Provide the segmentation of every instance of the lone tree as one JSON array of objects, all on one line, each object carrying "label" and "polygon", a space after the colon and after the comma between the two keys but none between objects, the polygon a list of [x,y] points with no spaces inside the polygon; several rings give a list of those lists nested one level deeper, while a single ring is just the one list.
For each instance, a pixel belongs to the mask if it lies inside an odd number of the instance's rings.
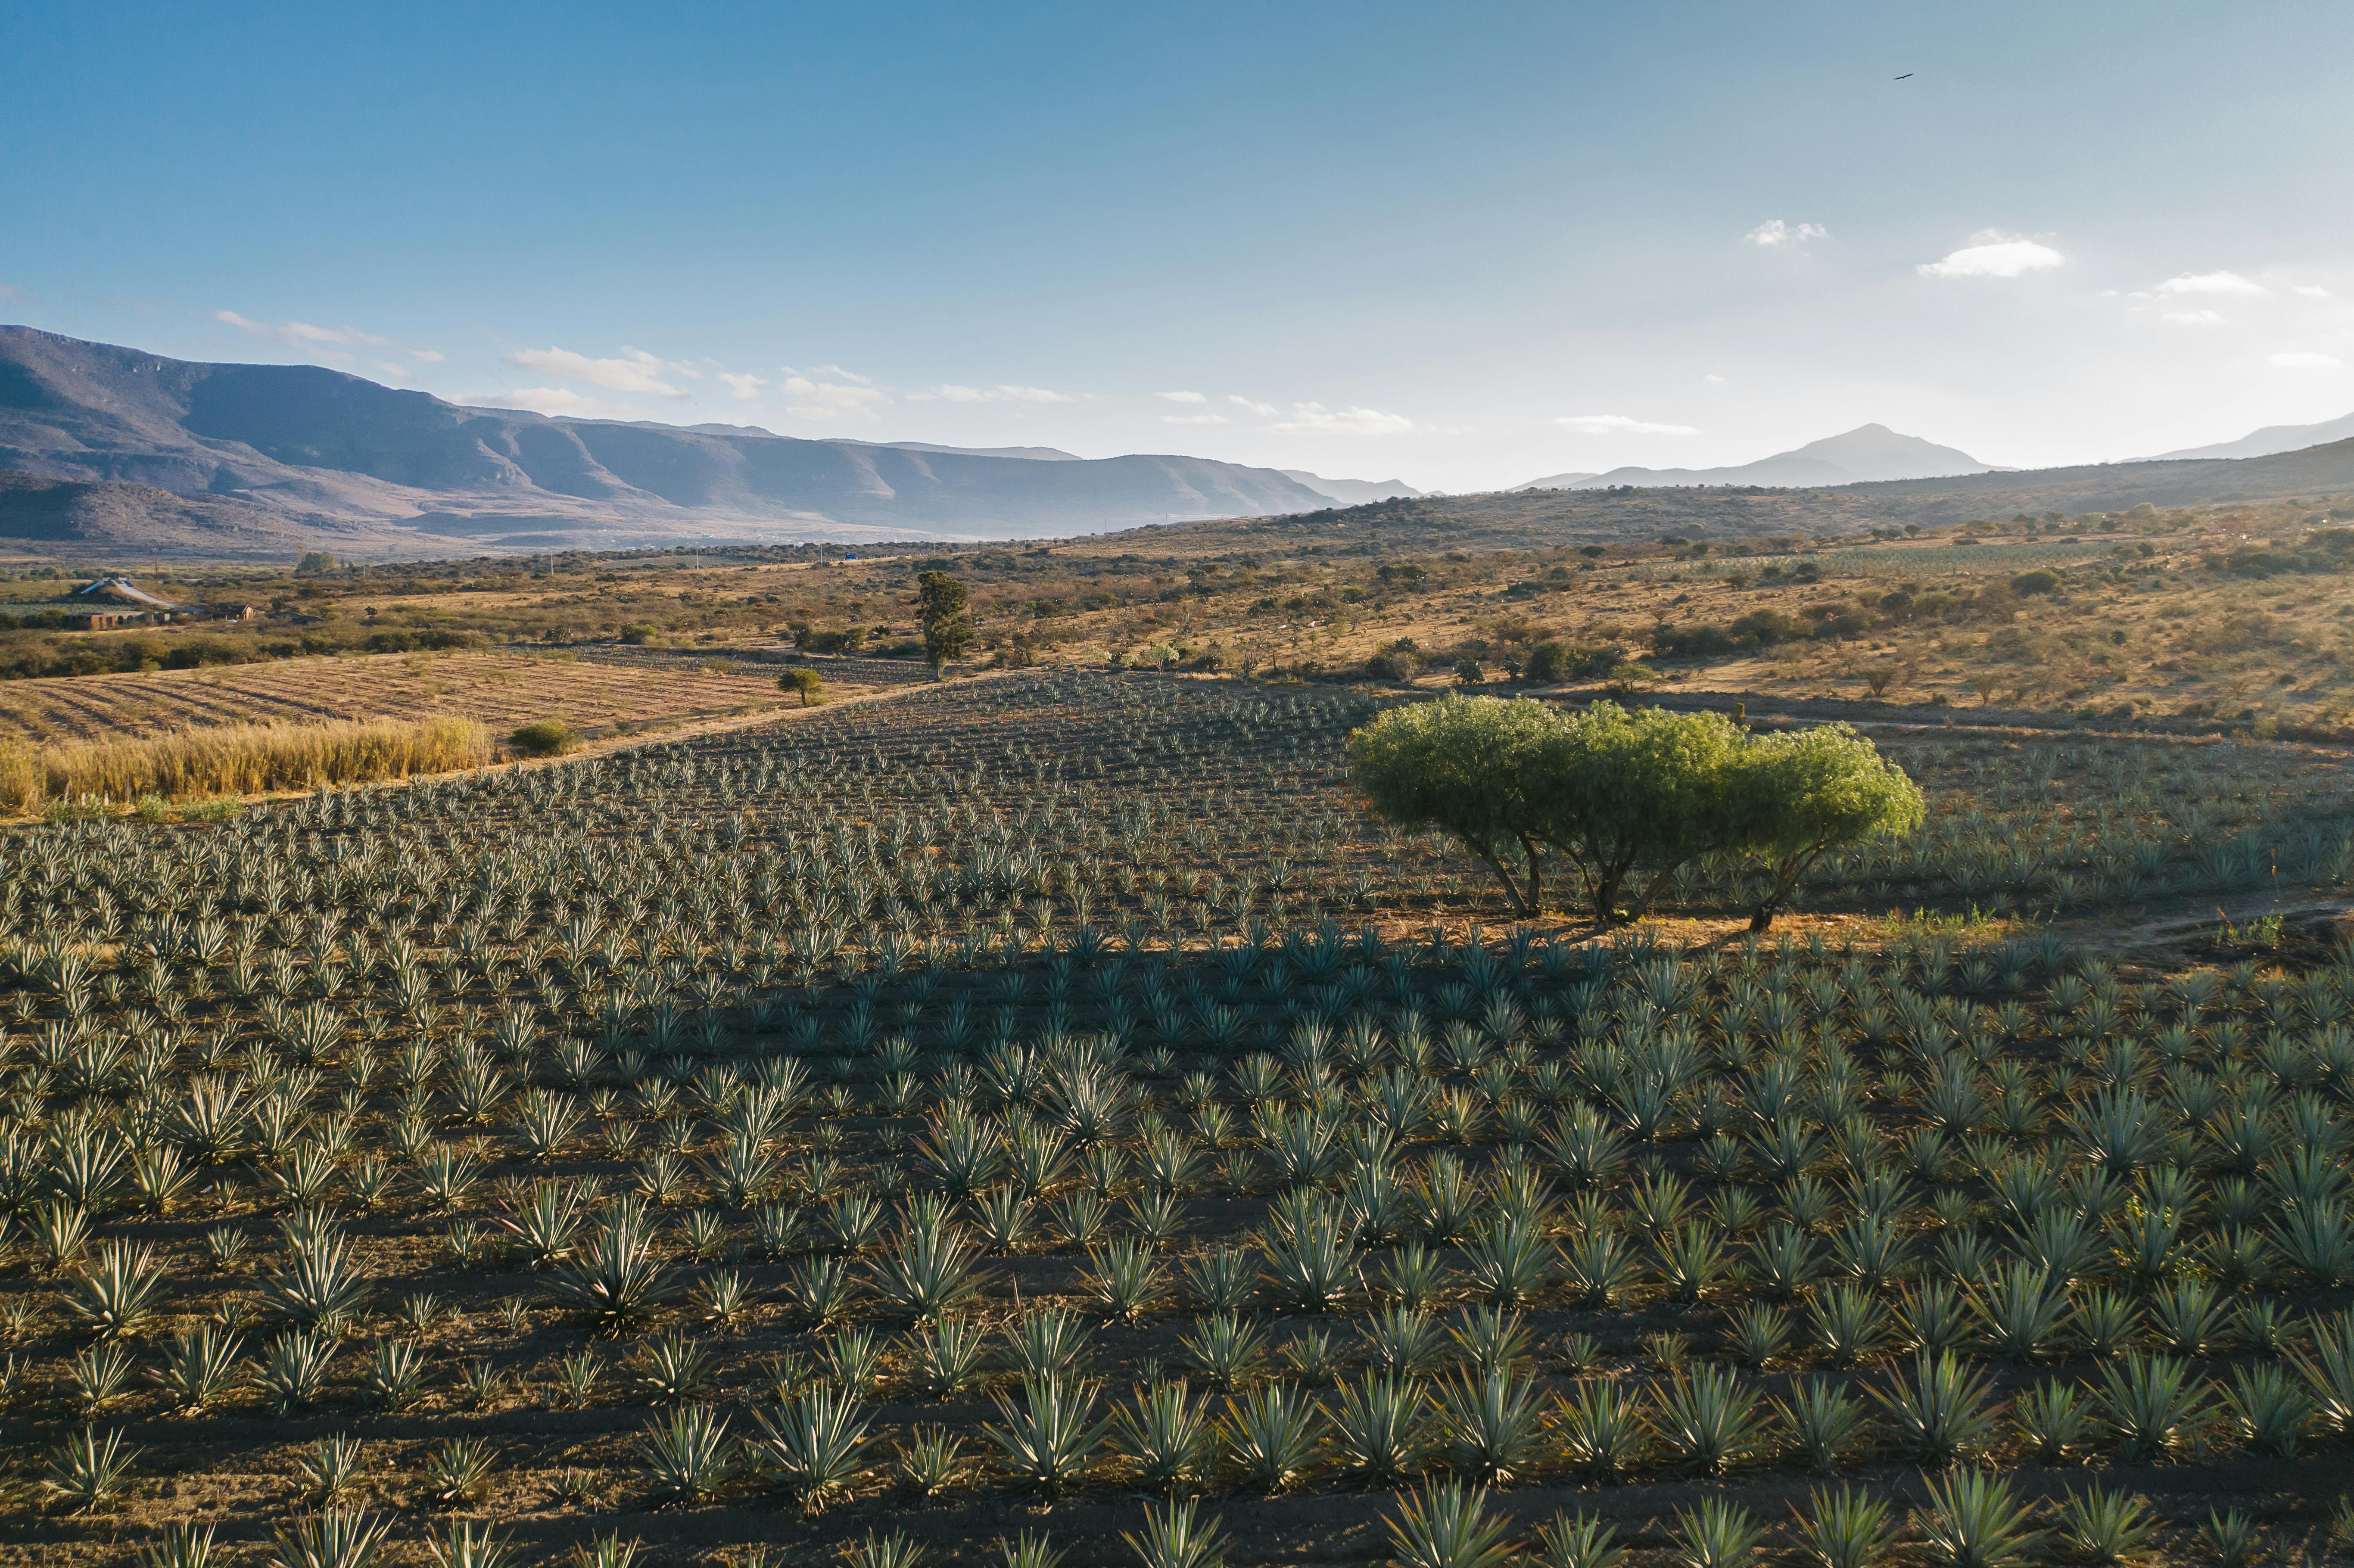
[{"label": "lone tree", "polygon": [[944,572],[928,569],[918,577],[918,608],[927,659],[937,677],[946,664],[962,656],[975,637],[966,585]]},{"label": "lone tree", "polygon": [[778,678],[778,684],[781,692],[799,694],[803,708],[826,701],[822,681],[818,670],[806,666],[793,666],[786,669]]},{"label": "lone tree", "polygon": [[1477,699],[1450,694],[1436,702],[1393,709],[1351,736],[1352,777],[1376,813],[1397,827],[1437,827],[1457,837],[1495,874],[1515,912],[1532,916],[1543,907],[1542,810],[1528,790],[1540,773],[1539,754],[1557,736],[1560,717],[1532,699]]},{"label": "lone tree", "polygon": [[1352,776],[1375,813],[1399,827],[1437,827],[1454,835],[1493,871],[1517,914],[1543,910],[1546,860],[1558,856],[1575,868],[1581,900],[1601,925],[1643,917],[1681,868],[1709,854],[1738,855],[1756,866],[1764,887],[1752,911],[1753,929],[1766,929],[1809,868],[1831,850],[1883,833],[1908,832],[1923,820],[1922,798],[1911,780],[1846,726],[1755,736],[1721,715],[1628,710],[1605,701],[1570,716],[1525,697],[1511,702],[1451,694],[1437,702],[1391,710],[1351,736]]},{"label": "lone tree", "polygon": [[1808,870],[1827,853],[1879,836],[1908,832],[1921,824],[1926,810],[1920,789],[1899,768],[1882,758],[1872,743],[1844,724],[1749,737],[1734,759],[1728,792],[1732,831],[1745,855],[1756,863],[1764,886],[1752,912],[1750,930],[1766,931]]},{"label": "lone tree", "polygon": [[1710,713],[1676,714],[1655,708],[1631,712],[1606,700],[1561,723],[1560,737],[1544,752],[1543,773],[1531,790],[1543,804],[1540,835],[1575,865],[1591,915],[1601,924],[1619,920],[1619,900],[1638,871],[1650,873],[1626,918],[1640,919],[1682,865],[1726,844],[1725,778],[1728,762],[1744,736],[1724,715]]}]

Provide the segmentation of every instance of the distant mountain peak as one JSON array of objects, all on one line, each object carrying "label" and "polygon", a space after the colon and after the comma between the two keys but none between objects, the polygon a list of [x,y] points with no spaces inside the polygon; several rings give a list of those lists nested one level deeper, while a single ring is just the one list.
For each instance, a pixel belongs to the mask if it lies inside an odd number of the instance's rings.
[{"label": "distant mountain peak", "polygon": [[1861,482],[1932,478],[1996,471],[1995,468],[1957,449],[1897,432],[1875,421],[1746,464],[1706,469],[1654,469],[1629,466],[1598,473],[1563,474],[1527,482],[1518,489],[1580,489],[1620,486],[1731,485],[1801,488],[1826,487]]}]

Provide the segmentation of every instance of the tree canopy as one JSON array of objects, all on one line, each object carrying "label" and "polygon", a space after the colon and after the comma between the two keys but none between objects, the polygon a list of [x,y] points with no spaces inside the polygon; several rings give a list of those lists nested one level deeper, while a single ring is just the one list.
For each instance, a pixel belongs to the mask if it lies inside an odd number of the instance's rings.
[{"label": "tree canopy", "polygon": [[1575,869],[1583,902],[1598,922],[1641,917],[1679,869],[1707,854],[1734,855],[1755,866],[1760,889],[1752,928],[1765,929],[1822,854],[1881,833],[1912,831],[1924,818],[1922,797],[1910,779],[1846,725],[1759,736],[1716,714],[1626,709],[1606,701],[1567,714],[1524,697],[1511,702],[1451,694],[1436,702],[1393,709],[1351,736],[1352,777],[1376,814],[1400,827],[1437,827],[1457,837],[1494,873],[1516,913],[1543,909],[1547,860],[1558,856]]},{"label": "tree canopy", "polygon": [[826,701],[822,679],[819,672],[811,666],[789,666],[779,676],[778,684],[781,692],[799,694],[801,706],[806,707]]},{"label": "tree canopy", "polygon": [[968,588],[960,579],[939,570],[926,570],[918,577],[918,611],[927,659],[936,673],[965,653],[974,639],[975,628],[970,610]]},{"label": "tree canopy", "polygon": [[1384,821],[1405,827],[1437,827],[1457,837],[1496,874],[1515,911],[1526,914],[1542,908],[1542,810],[1527,791],[1543,772],[1539,755],[1558,735],[1558,715],[1531,698],[1501,701],[1450,694],[1434,702],[1394,708],[1351,736],[1352,779]]},{"label": "tree canopy", "polygon": [[1925,805],[1918,787],[1899,768],[1882,758],[1872,742],[1842,724],[1749,736],[1734,758],[1727,789],[1731,834],[1760,870],[1763,891],[1753,911],[1752,930],[1766,931],[1808,867],[1830,850],[1881,835],[1912,832],[1925,820]]}]

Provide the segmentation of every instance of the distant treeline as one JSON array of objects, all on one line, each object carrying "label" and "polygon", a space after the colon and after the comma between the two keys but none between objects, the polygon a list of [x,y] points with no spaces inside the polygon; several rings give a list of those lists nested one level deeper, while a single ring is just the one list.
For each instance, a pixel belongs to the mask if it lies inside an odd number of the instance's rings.
[{"label": "distant treeline", "polygon": [[66,676],[240,664],[338,652],[378,653],[474,649],[490,646],[491,639],[478,631],[445,629],[385,629],[353,635],[337,628],[281,633],[90,636],[68,634],[49,638],[27,631],[0,636],[0,679]]}]

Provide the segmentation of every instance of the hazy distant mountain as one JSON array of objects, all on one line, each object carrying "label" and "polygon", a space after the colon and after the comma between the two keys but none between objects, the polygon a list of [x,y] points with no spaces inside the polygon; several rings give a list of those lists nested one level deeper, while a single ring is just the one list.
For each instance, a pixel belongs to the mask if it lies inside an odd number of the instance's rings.
[{"label": "hazy distant mountain", "polygon": [[1073,453],[1048,447],[1021,446],[989,448],[968,448],[914,441],[870,442],[843,440],[840,444],[858,446],[884,446],[904,450],[1055,461],[1087,461]]},{"label": "hazy distant mountain", "polygon": [[59,481],[145,484],[179,496],[230,500],[286,521],[361,526],[380,535],[602,547],[683,540],[1054,536],[1192,519],[1299,513],[1325,507],[1330,497],[1275,471],[1173,454],[1086,460],[1040,448],[1012,456],[926,446],[790,439],[748,427],[558,419],[520,410],[470,408],[315,366],[195,364],[18,327],[0,327],[0,468]]},{"label": "hazy distant mountain", "polygon": [[1626,467],[1591,475],[1564,475],[1532,482],[1518,488],[1606,488],[1614,486],[1734,485],[1804,488],[1999,471],[1960,450],[1895,432],[1874,422],[1743,465],[1699,470]]},{"label": "hazy distant mountain", "polygon": [[2251,458],[2296,450],[2354,437],[2354,412],[2338,418],[2311,425],[2265,427],[2236,440],[2164,452],[2146,461]]},{"label": "hazy distant mountain", "polygon": [[1395,481],[1375,482],[1344,479],[1327,479],[1306,471],[1278,470],[1284,476],[1345,505],[1354,505],[1402,497],[1417,497],[1426,493]]}]

